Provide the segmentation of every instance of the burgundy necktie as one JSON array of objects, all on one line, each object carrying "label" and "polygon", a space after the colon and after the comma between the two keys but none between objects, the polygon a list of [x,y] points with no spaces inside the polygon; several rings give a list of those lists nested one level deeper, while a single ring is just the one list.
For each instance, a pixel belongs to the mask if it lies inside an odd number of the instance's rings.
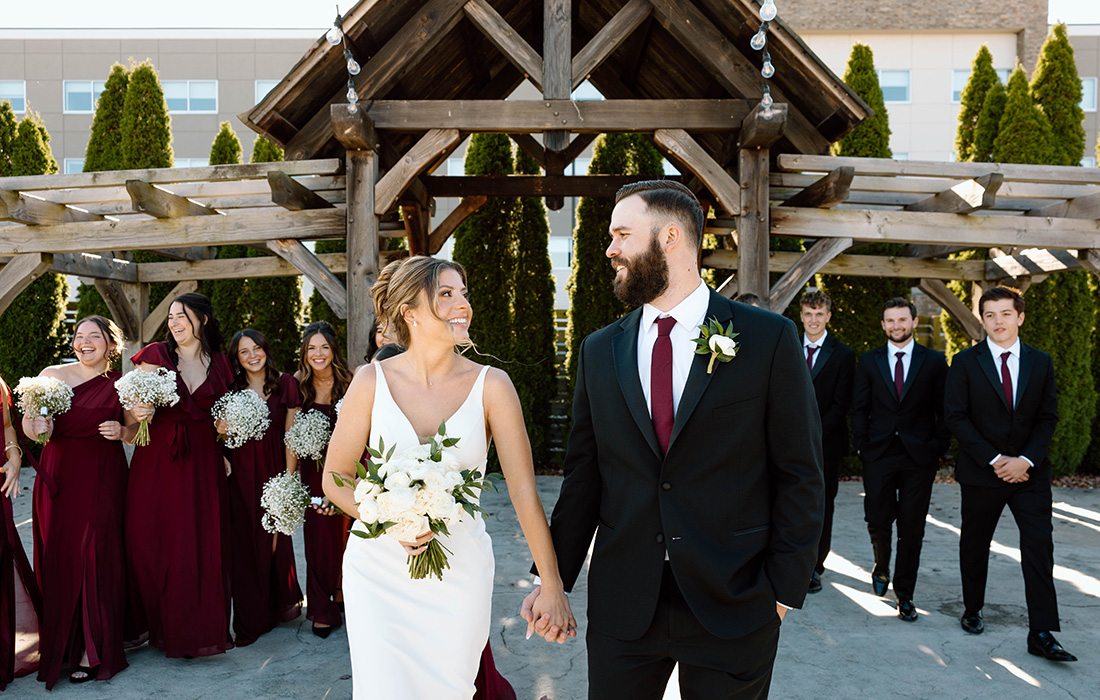
[{"label": "burgundy necktie", "polygon": [[676,321],[673,317],[657,318],[658,336],[652,351],[650,384],[651,416],[653,425],[662,454],[667,453],[674,421],[673,387],[672,383],[673,373],[673,357],[670,333]]},{"label": "burgundy necktie", "polygon": [[901,401],[904,383],[904,372],[903,359],[906,353],[902,352],[896,352],[896,358],[897,358],[894,371],[894,381],[897,398]]},{"label": "burgundy necktie", "polygon": [[819,348],[815,346],[806,346],[807,358],[806,360],[808,368],[812,373],[813,365],[813,359],[814,355]]},{"label": "burgundy necktie", "polygon": [[1013,392],[1013,388],[1011,376],[1008,366],[1008,360],[1012,352],[1005,352],[1001,354],[1001,377],[1004,396],[1005,400],[1010,412],[1014,410]]}]

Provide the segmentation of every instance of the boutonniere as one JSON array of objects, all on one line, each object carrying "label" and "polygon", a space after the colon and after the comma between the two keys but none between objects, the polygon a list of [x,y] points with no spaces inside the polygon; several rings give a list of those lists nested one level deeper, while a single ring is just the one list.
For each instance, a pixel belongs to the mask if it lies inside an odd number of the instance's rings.
[{"label": "boutonniere", "polygon": [[739,334],[733,330],[732,320],[728,327],[724,327],[716,318],[712,317],[709,321],[700,326],[700,335],[693,341],[698,345],[694,353],[702,355],[710,355],[707,371],[708,375],[712,373],[716,362],[726,363],[735,358],[739,350],[740,344],[735,340]]}]

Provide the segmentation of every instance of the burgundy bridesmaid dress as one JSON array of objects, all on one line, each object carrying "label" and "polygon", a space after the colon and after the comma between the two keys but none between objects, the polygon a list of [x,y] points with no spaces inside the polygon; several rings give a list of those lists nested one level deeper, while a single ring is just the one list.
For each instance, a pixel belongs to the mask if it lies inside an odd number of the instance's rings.
[{"label": "burgundy bridesmaid dress", "polygon": [[288,410],[300,406],[297,381],[290,374],[281,374],[277,389],[267,400],[271,424],[262,439],[247,442],[239,448],[228,451],[233,470],[229,480],[233,562],[231,567],[232,579],[233,625],[236,646],[245,646],[280,623],[295,619],[300,615],[303,594],[298,583],[291,537],[268,533],[261,525],[263,510],[260,505],[263,488],[268,479],[286,470],[286,449],[283,440]]},{"label": "burgundy bridesmaid dress", "polygon": [[[350,519],[342,515],[323,515],[310,508],[306,512],[303,537],[305,542],[307,618],[313,622],[334,627],[341,625],[341,605],[336,598],[342,587],[342,560],[351,523]],[[323,475],[319,466],[312,460],[299,460],[299,471],[304,485],[313,497],[323,497]],[[334,408],[326,404],[314,404],[311,408],[326,414],[335,426],[336,416]]]},{"label": "burgundy bridesmaid dress", "polygon": [[[181,400],[173,407],[158,407],[150,425],[150,445],[136,448],[131,461],[125,523],[126,547],[130,579],[128,611],[133,617],[128,625],[128,636],[147,630],[150,644],[163,650],[168,657],[194,657],[221,653],[233,647],[229,632],[229,543],[228,482],[210,410],[216,400],[226,392],[233,378],[226,355],[216,352],[211,358],[206,380],[192,394],[177,374],[177,390]],[[133,356],[132,361],[178,370],[164,342],[151,343]]]},{"label": "burgundy bridesmaid dress", "polygon": [[91,668],[98,667],[97,680],[107,680],[128,666],[123,648],[123,626],[125,611],[125,557],[122,541],[127,475],[127,464],[121,442],[108,440],[99,435],[98,426],[105,421],[123,421],[123,412],[113,384],[121,374],[116,371],[90,379],[75,387],[72,408],[54,419],[54,432],[41,454],[36,488],[52,515],[40,560],[43,604],[39,679],[52,689],[65,666],[77,667],[85,650]]},{"label": "burgundy bridesmaid dress", "polygon": [[473,700],[516,700],[516,694],[512,686],[497,670],[489,644],[487,643],[482,655],[480,668],[475,680],[476,691]]}]

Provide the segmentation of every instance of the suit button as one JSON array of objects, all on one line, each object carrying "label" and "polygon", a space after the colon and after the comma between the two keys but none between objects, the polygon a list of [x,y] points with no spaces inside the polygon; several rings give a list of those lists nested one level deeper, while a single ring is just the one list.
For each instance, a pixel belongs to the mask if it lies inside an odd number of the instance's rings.
[{"label": "suit button", "polygon": [[672,486],[670,482],[666,481],[662,482],[661,486],[662,490],[667,491],[671,490]]},{"label": "suit button", "polygon": [[655,538],[655,539],[658,544],[662,544],[664,541],[664,536],[662,533],[658,533]]}]

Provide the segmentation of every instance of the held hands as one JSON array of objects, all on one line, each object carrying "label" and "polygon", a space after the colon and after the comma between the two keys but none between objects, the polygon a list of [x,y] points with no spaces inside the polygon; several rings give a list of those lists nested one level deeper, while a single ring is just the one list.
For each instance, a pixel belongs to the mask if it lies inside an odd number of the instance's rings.
[{"label": "held hands", "polygon": [[427,549],[427,545],[431,540],[435,538],[435,533],[429,530],[416,538],[415,542],[409,543],[410,542],[399,541],[409,556],[416,556],[422,553]]},{"label": "held hands", "polygon": [[1022,483],[1030,479],[1029,470],[1030,466],[1028,462],[1020,457],[1002,457],[994,463],[993,467],[996,475],[1001,479],[1008,483]]},{"label": "held hands", "polygon": [[[332,505],[327,497],[324,497],[321,505],[315,505],[311,504],[311,506],[318,514],[328,516],[338,515],[338,511],[336,507]],[[405,551],[408,551],[407,546]]]},{"label": "held hands", "polygon": [[576,637],[577,624],[565,592],[559,587],[553,591],[537,585],[521,604],[520,616],[528,623],[527,632],[528,639],[535,633],[539,634],[545,641],[563,644],[571,638]]},{"label": "held hands", "polygon": [[14,459],[9,459],[0,469],[4,475],[2,486],[0,486],[0,494],[14,500],[20,491],[19,478],[21,466],[19,457]]}]

